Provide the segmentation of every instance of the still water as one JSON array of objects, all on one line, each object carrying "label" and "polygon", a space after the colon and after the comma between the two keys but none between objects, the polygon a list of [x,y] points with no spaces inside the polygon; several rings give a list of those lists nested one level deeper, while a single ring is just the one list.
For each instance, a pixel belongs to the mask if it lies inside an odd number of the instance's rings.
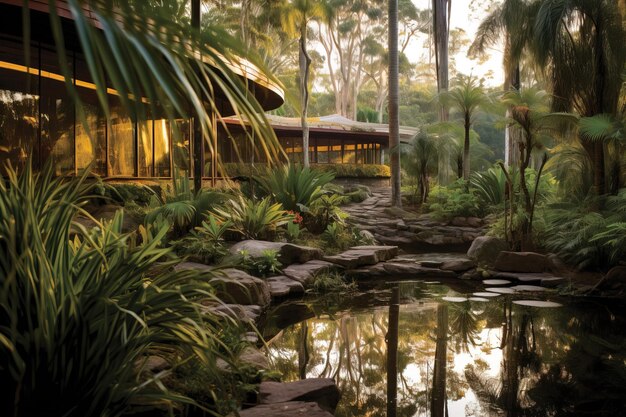
[{"label": "still water", "polygon": [[[510,416],[626,416],[626,311],[623,304],[604,300],[569,300],[550,295],[529,297],[523,293],[501,294],[494,297],[476,297],[467,289],[453,289],[436,283],[404,282],[395,284],[399,295],[398,315],[394,316],[391,287],[362,290],[351,295],[325,296],[280,306],[270,317],[264,331],[269,341],[269,357],[286,381],[315,377],[334,378],[343,394],[335,415],[342,417],[387,416],[389,400],[394,401],[394,394],[388,390],[388,382],[396,382],[396,416]],[[550,300],[562,305],[557,307],[535,307],[516,304],[521,300]],[[397,372],[387,365],[388,353],[397,357]],[[393,338],[395,327],[399,338]]]}]

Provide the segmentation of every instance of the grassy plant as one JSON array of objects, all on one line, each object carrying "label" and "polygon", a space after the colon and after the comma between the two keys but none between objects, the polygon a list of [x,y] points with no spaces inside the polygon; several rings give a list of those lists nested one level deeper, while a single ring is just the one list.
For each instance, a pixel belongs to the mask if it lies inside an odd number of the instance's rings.
[{"label": "grassy plant", "polygon": [[[72,224],[73,217],[79,212],[89,190],[84,177],[72,180],[54,179],[50,168],[41,174],[35,174],[28,168],[19,176],[9,168],[7,184],[0,182],[0,374],[3,386],[0,396],[0,413],[9,416],[118,416],[129,411],[131,404],[141,398],[143,405],[160,404],[169,408],[191,400],[167,391],[160,381],[167,371],[144,380],[138,374],[137,364],[150,354],[166,352],[177,361],[193,357],[209,369],[215,369],[216,358],[227,350],[218,337],[226,326],[200,313],[200,300],[213,297],[211,287],[196,280],[195,273],[172,270],[175,263],[170,250],[156,247],[167,231],[167,225],[154,232],[139,245],[121,232],[122,214],[118,213],[111,222],[88,231],[78,224]],[[220,377],[213,372],[213,391],[218,395]],[[69,239],[71,227],[80,232]]]},{"label": "grassy plant", "polygon": [[325,231],[329,224],[336,222],[343,224],[345,219],[347,218],[347,214],[338,207],[346,201],[345,197],[337,194],[333,194],[331,195],[323,195],[310,206],[312,207],[303,213],[303,220],[304,224],[309,231],[315,234],[319,234]]},{"label": "grassy plant", "polygon": [[264,250],[261,256],[255,257],[251,256],[247,251],[241,250],[238,254],[237,260],[236,258],[234,263],[237,263],[250,274],[259,277],[264,277],[281,274],[282,263],[278,259],[279,255],[278,251],[269,249],[271,250]]},{"label": "grassy plant", "polygon": [[479,216],[483,213],[483,208],[480,204],[479,199],[471,191],[467,192],[463,180],[459,180],[447,187],[434,187],[430,194],[429,200],[427,204],[427,208],[435,218],[442,220],[449,220],[455,217],[464,217]]},{"label": "grassy plant", "polygon": [[232,223],[228,221],[222,223],[212,215],[208,215],[206,221],[202,221],[202,226],[197,228],[188,235],[179,240],[172,242],[172,246],[179,255],[187,257],[191,260],[209,264],[218,262],[228,254],[228,250],[223,243],[223,234],[231,227]]},{"label": "grassy plant", "polygon": [[327,273],[322,273],[317,275],[313,284],[309,292],[318,293],[322,294],[332,292],[353,292],[357,290],[357,286],[356,282],[346,282],[345,278],[340,274],[336,272],[331,272]]},{"label": "grassy plant", "polygon": [[322,172],[314,169],[306,168],[293,164],[289,164],[266,172],[260,175],[254,177],[267,194],[272,196],[274,200],[282,205],[284,209],[294,211],[301,212],[309,207],[320,198],[324,195],[323,186],[333,180],[334,176],[331,172]]},{"label": "grassy plant", "polygon": [[271,198],[265,198],[259,201],[246,198],[241,195],[226,202],[224,208],[215,208],[213,211],[217,218],[231,223],[230,230],[237,232],[247,239],[268,239],[273,237],[278,227],[283,225],[292,220],[293,216],[286,212],[279,203],[272,203]]}]

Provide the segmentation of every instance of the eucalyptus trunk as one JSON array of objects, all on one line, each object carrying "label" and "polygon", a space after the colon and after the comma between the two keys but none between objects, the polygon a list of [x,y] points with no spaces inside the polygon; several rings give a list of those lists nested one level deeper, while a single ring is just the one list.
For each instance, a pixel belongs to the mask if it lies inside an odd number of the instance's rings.
[{"label": "eucalyptus trunk", "polygon": [[431,404],[431,417],[445,417],[447,408],[446,393],[447,359],[448,314],[448,306],[442,303],[437,306],[437,328],[436,341],[435,360]]},{"label": "eucalyptus trunk", "polygon": [[397,361],[398,353],[399,323],[399,287],[396,285],[392,290],[392,296],[389,308],[388,330],[386,338],[387,346],[387,417],[396,417],[397,413],[397,388],[398,376]]},{"label": "eucalyptus trunk", "polygon": [[465,181],[469,181],[470,175],[470,137],[471,119],[469,114],[465,114],[464,119],[464,137],[463,160],[463,178]]},{"label": "eucalyptus trunk", "polygon": [[302,21],[300,29],[299,50],[300,85],[301,95],[301,116],[302,136],[303,158],[303,163],[304,167],[309,167],[309,128],[307,120],[309,96],[308,83],[309,85],[309,75],[311,60],[306,48],[307,30],[307,25],[306,21]]},{"label": "eucalyptus trunk", "polygon": [[[433,28],[437,85],[438,94],[448,90],[449,86],[449,18],[450,0],[432,0],[433,16]],[[444,185],[449,182],[448,168],[450,163],[450,157],[448,153],[442,152],[440,155],[438,165],[438,179],[439,183]],[[443,105],[439,109],[439,121],[444,122],[448,120],[449,112]]]},{"label": "eucalyptus trunk", "polygon": [[401,188],[401,173],[399,143],[399,118],[398,114],[399,92],[399,81],[398,34],[398,0],[389,0],[388,9],[388,18],[389,24],[388,39],[389,61],[389,102],[388,106],[389,120],[389,139],[391,170],[392,206],[397,207],[402,207]]}]

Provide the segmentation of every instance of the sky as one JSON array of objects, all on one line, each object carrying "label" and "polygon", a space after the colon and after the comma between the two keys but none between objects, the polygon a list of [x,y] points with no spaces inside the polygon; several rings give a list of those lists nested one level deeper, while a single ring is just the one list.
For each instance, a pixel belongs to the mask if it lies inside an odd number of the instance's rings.
[{"label": "sky", "polygon": [[[473,41],[477,29],[481,21],[487,14],[486,6],[492,1],[480,0],[451,0],[451,14],[450,23],[451,29],[460,28],[465,30],[470,41]],[[502,60],[502,52],[500,48],[495,48],[490,53],[490,58],[482,65],[466,57],[467,49],[456,55],[457,69],[464,74],[472,74],[479,77],[484,77],[490,70],[494,76],[485,80],[487,85],[494,86],[502,85],[503,81]],[[418,62],[427,51],[423,47],[425,36],[411,43],[407,51],[408,59],[413,62]],[[433,0],[412,0],[416,7],[420,9],[428,9]],[[470,3],[473,3],[473,10],[470,10]]]}]

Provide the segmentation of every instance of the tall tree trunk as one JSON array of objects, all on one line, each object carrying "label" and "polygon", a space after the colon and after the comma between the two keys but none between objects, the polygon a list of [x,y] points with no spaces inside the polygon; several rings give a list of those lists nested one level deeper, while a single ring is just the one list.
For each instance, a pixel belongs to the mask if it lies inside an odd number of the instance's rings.
[{"label": "tall tree trunk", "polygon": [[388,106],[389,120],[389,139],[391,170],[391,179],[392,195],[391,204],[395,207],[402,207],[401,186],[401,174],[399,142],[399,118],[398,113],[399,91],[399,79],[398,68],[399,64],[398,51],[398,0],[389,0],[388,9],[388,18],[389,24],[388,39],[389,61],[389,102]]},{"label": "tall tree trunk", "polygon": [[306,379],[306,369],[308,365],[310,358],[308,342],[308,334],[309,334],[307,321],[303,321],[301,324],[301,328],[300,341],[298,351],[298,363],[299,375],[300,379]]},{"label": "tall tree trunk", "polygon": [[463,161],[463,178],[465,181],[469,181],[470,173],[470,134],[471,122],[470,115],[466,113],[464,123],[464,138]]},{"label": "tall tree trunk", "polygon": [[447,343],[448,321],[448,306],[442,303],[437,306],[437,329],[435,359],[431,405],[431,417],[446,417],[446,391],[447,357]]},{"label": "tall tree trunk", "polygon": [[[194,193],[198,194],[201,190],[202,186],[202,178],[204,174],[204,137],[201,125],[200,124],[198,118],[194,118],[193,123],[193,181]],[[193,29],[200,30],[201,11],[200,4],[200,0],[192,0],[191,4],[192,24]]]},{"label": "tall tree trunk", "polygon": [[308,87],[309,79],[309,74],[311,59],[306,50],[307,26],[306,21],[302,21],[300,29],[299,52],[300,86],[301,94],[301,116],[302,136],[303,158],[303,163],[304,167],[309,167],[309,128],[307,120],[309,93]]},{"label": "tall tree trunk", "polygon": [[399,323],[399,288],[397,285],[392,288],[392,295],[389,310],[388,329],[386,338],[387,346],[387,417],[396,417],[397,413],[397,385],[398,375],[397,364],[399,331],[398,327]]},{"label": "tall tree trunk", "polygon": [[[449,89],[449,20],[450,0],[432,0],[433,32],[435,51],[435,58],[438,94]],[[440,155],[438,163],[438,180],[440,184],[444,185],[450,182],[448,171],[450,163],[450,155],[443,151]],[[448,111],[442,106],[439,110],[439,120],[443,122],[448,120]]]}]

